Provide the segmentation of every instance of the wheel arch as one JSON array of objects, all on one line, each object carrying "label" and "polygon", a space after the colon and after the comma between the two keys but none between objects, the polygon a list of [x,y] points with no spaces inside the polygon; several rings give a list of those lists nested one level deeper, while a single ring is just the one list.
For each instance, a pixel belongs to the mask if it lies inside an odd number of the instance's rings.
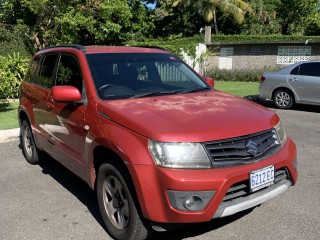
[{"label": "wheel arch", "polygon": [[102,164],[107,163],[116,165],[120,166],[123,174],[125,174],[124,179],[128,179],[128,186],[132,194],[138,210],[144,216],[146,216],[146,208],[143,201],[141,201],[141,190],[139,190],[139,186],[137,186],[133,180],[135,174],[133,169],[129,167],[130,163],[126,163],[116,152],[111,149],[103,145],[99,145],[94,148],[93,153],[92,164],[94,176],[94,180],[91,175],[92,184],[95,191],[96,189],[98,172]]},{"label": "wheel arch", "polygon": [[31,124],[28,114],[22,109],[20,109],[18,115],[19,124],[21,125],[24,120],[28,120],[30,124]]}]

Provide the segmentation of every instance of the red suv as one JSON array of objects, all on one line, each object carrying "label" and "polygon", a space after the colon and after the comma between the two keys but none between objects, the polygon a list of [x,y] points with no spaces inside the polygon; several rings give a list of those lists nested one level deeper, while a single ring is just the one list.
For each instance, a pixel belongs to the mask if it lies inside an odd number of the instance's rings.
[{"label": "red suv", "polygon": [[21,127],[23,152],[28,162],[34,164],[39,162],[39,154],[43,151],[50,155],[86,182],[91,188],[96,190],[99,208],[108,232],[115,239],[145,239],[152,230],[165,230],[169,223],[183,223],[202,222],[231,215],[256,206],[284,192],[297,181],[297,162],[296,147],[293,141],[287,137],[278,117],[273,111],[243,99],[212,89],[212,81],[206,81],[176,56],[162,49],[157,48],[66,45],[46,48],[35,55],[20,90],[19,120]]}]

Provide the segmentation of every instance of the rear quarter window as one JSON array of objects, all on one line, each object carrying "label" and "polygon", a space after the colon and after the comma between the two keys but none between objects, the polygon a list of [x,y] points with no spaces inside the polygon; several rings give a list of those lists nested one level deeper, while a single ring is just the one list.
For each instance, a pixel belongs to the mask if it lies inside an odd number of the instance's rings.
[{"label": "rear quarter window", "polygon": [[39,55],[35,57],[32,61],[29,67],[28,71],[24,80],[24,81],[29,82],[33,82],[33,78],[37,73],[37,71],[39,71],[41,55]]},{"label": "rear quarter window", "polygon": [[46,88],[51,88],[53,85],[53,81],[54,81],[53,77],[55,73],[56,66],[58,57],[58,54],[48,54],[43,56],[42,65],[39,74],[35,75],[33,78],[34,83]]},{"label": "rear quarter window", "polygon": [[313,63],[305,63],[300,65],[299,75],[308,76],[314,76],[319,77],[320,75],[319,69],[320,67],[320,63],[315,62]]}]

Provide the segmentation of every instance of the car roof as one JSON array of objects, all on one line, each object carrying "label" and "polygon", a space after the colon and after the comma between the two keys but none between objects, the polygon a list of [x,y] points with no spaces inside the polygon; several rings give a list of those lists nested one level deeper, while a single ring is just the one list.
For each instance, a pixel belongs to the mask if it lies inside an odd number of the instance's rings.
[{"label": "car roof", "polygon": [[133,46],[127,47],[129,46],[101,46],[99,45],[85,46],[74,44],[70,44],[72,45],[63,45],[51,46],[44,49],[39,52],[55,51],[59,51],[69,49],[74,49],[79,50],[87,54],[98,53],[167,53],[169,52],[164,49],[156,46],[139,46],[135,47]]},{"label": "car roof", "polygon": [[86,49],[86,53],[90,54],[91,53],[168,53],[165,50],[157,47],[135,47],[117,46],[86,46],[85,49]]},{"label": "car roof", "polygon": [[320,60],[305,60],[307,61],[303,61],[292,64],[284,67],[277,71],[275,72],[278,73],[287,73],[291,72],[291,70],[300,65],[306,63],[320,63]]}]

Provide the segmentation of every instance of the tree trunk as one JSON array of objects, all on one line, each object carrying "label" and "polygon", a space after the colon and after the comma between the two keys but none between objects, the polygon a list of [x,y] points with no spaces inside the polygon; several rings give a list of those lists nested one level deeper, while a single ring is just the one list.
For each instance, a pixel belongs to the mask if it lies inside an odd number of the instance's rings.
[{"label": "tree trunk", "polygon": [[216,11],[214,11],[213,14],[214,26],[216,35],[217,34],[219,34],[217,22],[216,15]]}]

